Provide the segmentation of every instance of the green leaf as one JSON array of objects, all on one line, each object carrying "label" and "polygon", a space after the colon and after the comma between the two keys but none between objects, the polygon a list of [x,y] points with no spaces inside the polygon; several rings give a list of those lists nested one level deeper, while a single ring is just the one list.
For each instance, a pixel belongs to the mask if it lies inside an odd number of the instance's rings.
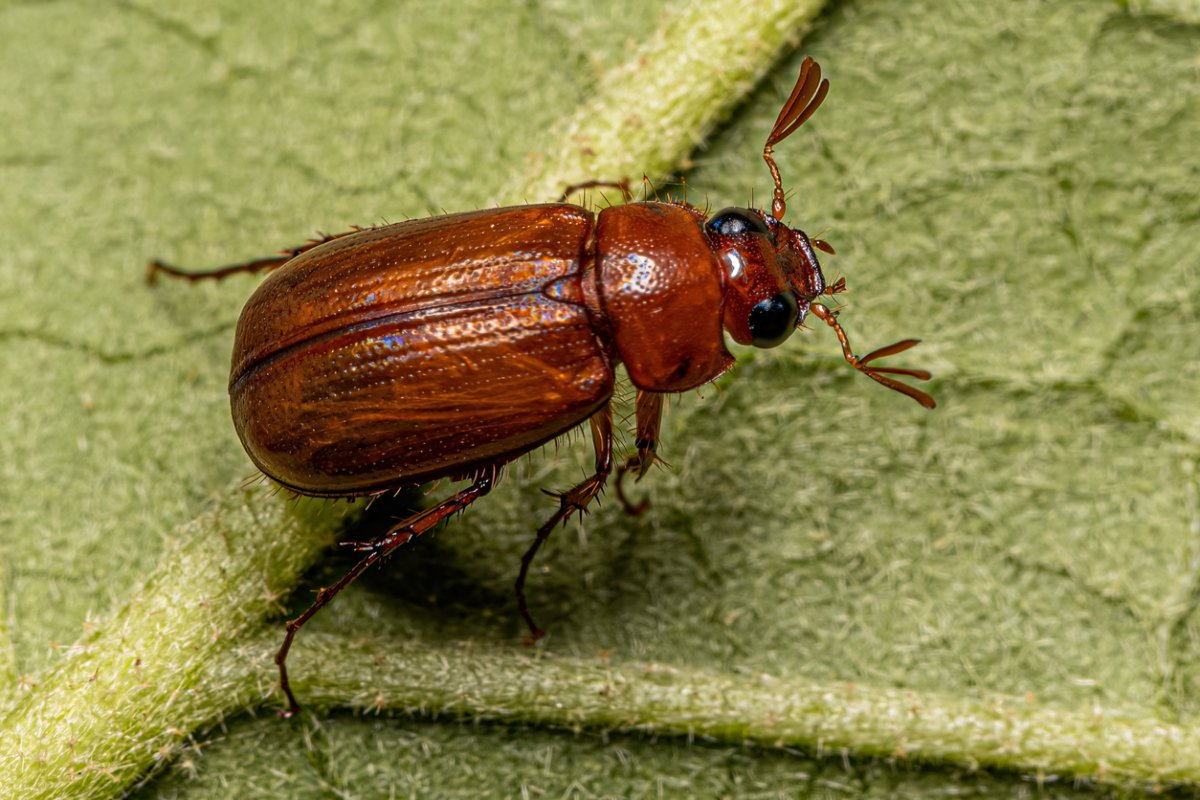
[{"label": "green leaf", "polygon": [[[11,4],[0,11],[0,165],[6,181],[0,248],[0,596],[0,666],[9,713],[0,725],[0,785],[18,796],[116,796],[149,774],[139,793],[158,796],[694,796],[1022,794],[1035,779],[1047,794],[1073,795],[1114,784],[1129,792],[1198,781],[1195,603],[1200,573],[1198,294],[1200,187],[1194,153],[1200,114],[1195,27],[1094,2],[926,3],[847,2],[825,10],[797,48],[814,3],[681,7],[616,4],[340,6],[118,4],[99,16],[81,3]],[[280,722],[273,664],[286,592],[298,609],[351,563],[326,547],[342,530],[369,531],[397,509],[360,518],[343,504],[297,502],[240,481],[253,473],[230,427],[225,389],[232,326],[254,279],[145,287],[141,265],[152,256],[197,268],[263,255],[321,230],[550,196],[575,179],[662,178],[687,164],[689,200],[717,207],[770,197],[761,145],[805,53],[819,59],[833,87],[816,118],[777,149],[793,222],[838,246],[825,271],[849,280],[842,320],[860,351],[912,335],[925,341],[904,360],[933,369],[940,408],[930,414],[848,369],[824,327],[767,353],[745,353],[733,379],[673,404],[664,432],[664,469],[631,489],[653,506],[633,519],[609,501],[543,548],[528,594],[549,639],[524,649],[510,588],[521,552],[553,506],[538,490],[577,482],[590,458],[581,436],[516,463],[486,501],[356,584],[300,634],[290,660],[305,719]]]}]

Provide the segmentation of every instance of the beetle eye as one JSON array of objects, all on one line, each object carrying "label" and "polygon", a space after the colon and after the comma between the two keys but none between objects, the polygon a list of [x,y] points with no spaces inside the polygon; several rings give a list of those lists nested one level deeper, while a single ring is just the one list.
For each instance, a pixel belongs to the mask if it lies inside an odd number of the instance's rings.
[{"label": "beetle eye", "polygon": [[749,209],[731,207],[721,211],[714,216],[708,224],[710,232],[721,235],[728,236],[743,235],[751,233],[770,235],[770,230],[762,216]]},{"label": "beetle eye", "polygon": [[764,348],[774,347],[784,342],[796,327],[798,312],[796,297],[792,291],[784,291],[766,300],[761,301],[751,309],[749,317],[749,328],[752,338],[752,343],[755,347]]}]

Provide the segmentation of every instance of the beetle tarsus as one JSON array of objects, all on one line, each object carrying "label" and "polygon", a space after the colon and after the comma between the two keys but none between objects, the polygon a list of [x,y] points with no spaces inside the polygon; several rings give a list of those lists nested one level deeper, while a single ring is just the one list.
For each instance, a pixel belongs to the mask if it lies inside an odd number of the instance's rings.
[{"label": "beetle tarsus", "polygon": [[533,628],[530,633],[522,637],[522,644],[525,646],[531,646],[545,636],[545,630],[538,628]]},{"label": "beetle tarsus", "polygon": [[635,503],[629,500],[624,491],[624,476],[632,470],[636,475],[635,482],[640,481],[643,474],[638,467],[639,462],[636,456],[631,456],[626,462],[619,467],[615,479],[615,492],[619,503],[626,514],[636,517],[641,515],[649,509],[651,502],[646,497]]},{"label": "beetle tarsus", "polygon": [[158,279],[159,274],[163,274],[168,275],[174,278],[186,280],[190,282],[194,282],[198,279],[196,273],[190,273],[175,267],[158,259],[148,262],[147,266],[146,283],[152,285],[156,284]]},{"label": "beetle tarsus", "polygon": [[243,273],[255,273],[277,269],[295,257],[330,241],[365,230],[358,226],[353,226],[351,230],[336,234],[325,234],[318,231],[318,237],[308,240],[307,244],[281,250],[278,255],[228,265],[213,269],[197,271],[185,271],[159,260],[149,261],[146,280],[150,284],[155,284],[160,273],[179,279],[194,283],[204,280],[220,280],[231,275]]},{"label": "beetle tarsus", "polygon": [[544,636],[545,631],[537,625],[529,611],[524,588],[530,567],[536,554],[554,529],[561,521],[564,525],[572,513],[586,514],[588,505],[595,499],[602,489],[609,470],[609,464],[606,459],[605,469],[592,476],[571,489],[561,493],[545,492],[559,499],[559,508],[546,523],[539,528],[532,543],[522,557],[520,570],[514,588],[518,603],[518,610],[531,632],[522,640],[528,645],[534,643]]},{"label": "beetle tarsus", "polygon": [[558,524],[567,520],[572,512],[586,513],[587,507],[599,495],[612,468],[612,404],[607,402],[590,418],[595,454],[595,474],[568,490],[560,493],[541,490],[559,500],[559,509],[538,529],[533,542],[522,557],[520,570],[514,586],[519,612],[531,632],[523,640],[525,644],[531,645],[543,637],[546,632],[536,624],[529,611],[524,588],[529,569],[537,552]]},{"label": "beetle tarsus", "polygon": [[615,188],[621,192],[624,202],[632,202],[633,196],[628,180],[611,181],[601,180],[590,180],[571,184],[564,188],[563,192],[557,202],[564,202],[574,193],[582,190],[594,188]]},{"label": "beetle tarsus", "polygon": [[298,713],[300,708],[291,688],[286,663],[287,657],[296,635],[303,625],[345,588],[370,567],[386,559],[400,546],[430,530],[447,517],[464,509],[477,499],[490,491],[494,476],[490,475],[478,478],[468,487],[434,506],[421,512],[399,524],[375,541],[366,544],[367,555],[358,562],[340,579],[330,587],[320,589],[314,602],[299,616],[287,622],[285,639],[275,657],[280,677],[280,684],[288,701],[288,709],[280,715],[288,719]]}]

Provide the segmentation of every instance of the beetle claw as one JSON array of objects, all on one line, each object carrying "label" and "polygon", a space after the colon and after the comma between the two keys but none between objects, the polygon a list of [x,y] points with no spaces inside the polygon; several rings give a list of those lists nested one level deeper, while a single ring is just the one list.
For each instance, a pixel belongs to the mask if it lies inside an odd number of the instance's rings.
[{"label": "beetle claw", "polygon": [[522,637],[522,644],[525,646],[533,646],[538,641],[545,636],[546,632],[545,630],[539,627],[534,629],[528,634]]}]

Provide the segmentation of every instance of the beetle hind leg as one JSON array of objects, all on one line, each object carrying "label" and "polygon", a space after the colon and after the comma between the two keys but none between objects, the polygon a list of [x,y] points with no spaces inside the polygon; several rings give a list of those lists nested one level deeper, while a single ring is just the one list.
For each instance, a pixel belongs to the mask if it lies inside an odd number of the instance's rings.
[{"label": "beetle hind leg", "polygon": [[184,270],[156,259],[148,263],[146,279],[147,283],[154,284],[159,274],[163,274],[193,283],[205,280],[219,280],[234,274],[243,273],[253,273],[277,269],[298,255],[333,240],[365,230],[355,225],[350,231],[336,234],[319,234],[318,238],[312,239],[303,245],[283,250],[277,255],[207,270],[195,271]]},{"label": "beetle hind leg", "polygon": [[560,508],[539,528],[531,545],[522,557],[520,571],[514,587],[518,603],[518,610],[531,632],[523,640],[525,644],[531,645],[544,636],[545,631],[537,625],[529,611],[524,588],[529,569],[537,552],[553,530],[561,522],[565,523],[572,513],[586,513],[589,505],[601,492],[612,467],[612,411],[608,402],[590,418],[590,422],[595,450],[595,474],[565,492],[546,492],[559,499]]}]

